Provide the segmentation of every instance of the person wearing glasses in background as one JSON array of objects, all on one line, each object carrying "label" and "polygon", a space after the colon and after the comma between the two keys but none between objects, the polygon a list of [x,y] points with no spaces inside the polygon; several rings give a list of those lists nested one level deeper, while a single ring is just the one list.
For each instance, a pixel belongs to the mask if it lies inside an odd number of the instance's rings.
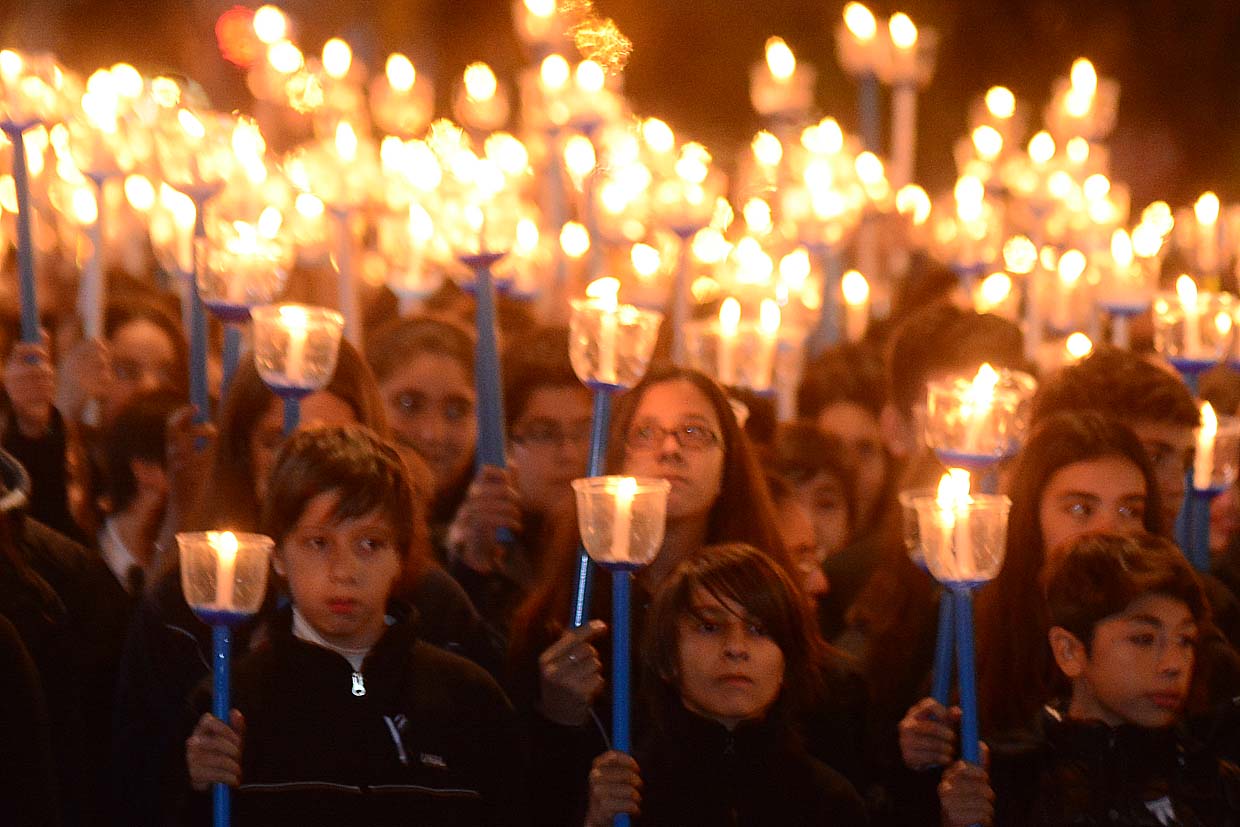
[{"label": "person wearing glasses in background", "polygon": [[[449,572],[459,581],[493,632],[505,641],[512,615],[536,580],[552,511],[564,507],[573,497],[570,482],[586,474],[592,415],[592,395],[574,374],[569,357],[567,329],[560,327],[539,328],[512,342],[506,350],[503,370],[505,411],[508,436],[508,467],[486,466],[477,472],[448,528],[446,538]],[[511,533],[513,541],[500,543],[496,537],[501,528]]]},{"label": "person wearing glasses in background", "polygon": [[[679,563],[707,545],[747,542],[798,583],[803,578],[781,539],[776,513],[755,454],[720,386],[699,372],[668,366],[655,366],[638,386],[617,400],[606,467],[610,473],[663,478],[670,482],[664,543],[653,563],[638,574],[634,583],[633,636],[639,640],[651,597]],[[578,533],[575,514],[556,512],[553,542],[548,547],[543,579],[515,617],[509,655],[514,671],[509,688],[515,704],[529,722],[533,753],[540,756],[533,785],[541,801],[535,806],[542,824],[581,824],[585,814],[589,768],[594,757],[604,752],[608,696],[604,691],[610,656],[603,620],[611,614],[609,573],[596,569],[588,624],[567,630],[577,554]],[[811,752],[848,777],[860,766],[857,732],[828,732],[829,727],[803,727]],[[836,722],[863,720],[864,689],[836,675],[834,663],[822,679],[824,697],[814,708]],[[633,711],[635,743],[649,717],[641,705]],[[635,685],[652,678],[637,670]]]}]

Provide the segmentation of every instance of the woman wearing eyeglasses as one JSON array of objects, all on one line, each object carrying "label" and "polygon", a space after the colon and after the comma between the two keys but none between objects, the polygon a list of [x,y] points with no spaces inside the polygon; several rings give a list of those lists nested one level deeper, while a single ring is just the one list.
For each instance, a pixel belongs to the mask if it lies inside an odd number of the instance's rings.
[{"label": "woman wearing eyeglasses", "polygon": [[[759,549],[796,580],[799,574],[780,538],[776,516],[760,467],[721,388],[699,372],[671,367],[655,367],[637,387],[616,402],[607,465],[609,472],[664,478],[671,482],[664,542],[654,563],[638,573],[634,599],[634,640],[639,638],[650,596],[681,561],[705,545],[742,542]],[[515,670],[510,693],[530,720],[534,748],[543,777],[537,783],[540,824],[581,824],[585,811],[586,777],[591,760],[606,749],[602,719],[607,715],[603,693],[609,655],[605,624],[597,619],[576,630],[566,630],[578,540],[575,514],[569,508],[555,515],[555,538],[547,553],[542,584],[515,617],[510,655]],[[837,661],[824,680],[829,701],[816,711],[843,706],[849,711],[823,715],[833,723],[814,726],[807,735],[813,744],[833,743],[827,761],[848,775],[860,765],[849,743],[860,743],[859,733],[826,731],[838,721],[863,719],[855,708],[864,702],[864,687],[846,677]],[[610,585],[607,572],[596,569],[590,618],[610,617]],[[644,725],[644,709],[634,713],[636,729]]]}]

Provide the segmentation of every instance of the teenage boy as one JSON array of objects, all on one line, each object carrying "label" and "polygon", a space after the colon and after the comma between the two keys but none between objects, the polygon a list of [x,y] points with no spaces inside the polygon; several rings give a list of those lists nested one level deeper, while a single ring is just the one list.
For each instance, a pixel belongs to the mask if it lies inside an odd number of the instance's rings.
[{"label": "teenage boy", "polygon": [[1066,685],[1066,705],[1045,708],[1030,744],[994,755],[989,774],[983,768],[959,762],[945,772],[939,790],[945,825],[1030,825],[1233,825],[1240,824],[1240,769],[1220,759],[1210,747],[1187,736],[1178,725],[1190,698],[1198,638],[1210,618],[1200,582],[1173,543],[1150,535],[1131,537],[1096,534],[1083,536],[1050,562],[1044,582],[1050,619],[1049,645]]}]

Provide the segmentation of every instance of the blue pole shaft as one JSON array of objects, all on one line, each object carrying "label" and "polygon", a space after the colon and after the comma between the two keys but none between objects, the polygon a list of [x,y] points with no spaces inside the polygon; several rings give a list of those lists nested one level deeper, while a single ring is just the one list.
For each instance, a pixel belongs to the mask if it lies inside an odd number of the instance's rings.
[{"label": "blue pole shaft", "polygon": [[206,237],[204,210],[205,204],[199,200],[196,204],[196,216],[193,251],[193,267],[190,282],[191,325],[189,342],[190,400],[195,408],[195,422],[202,423],[209,421],[211,416],[207,372],[207,323],[205,311],[198,288],[198,274],[205,261],[203,255]]},{"label": "blue pole shaft", "polygon": [[[595,389],[590,450],[587,469],[587,477],[602,475],[607,446],[611,406],[611,390],[603,388]],[[571,624],[572,628],[578,628],[584,624],[588,616],[592,586],[592,563],[584,547],[579,545],[578,554],[578,563],[574,578]]]},{"label": "blue pole shaft", "polygon": [[1212,492],[1191,490],[1187,494],[1189,513],[1189,545],[1187,551],[1187,557],[1195,569],[1200,572],[1207,572],[1210,568],[1211,559],[1210,544],[1210,509],[1213,498]]},{"label": "blue pole shaft", "polygon": [[[214,625],[213,630],[213,691],[212,714],[226,724],[230,724],[230,662],[231,632],[227,625]],[[231,790],[229,786],[218,783],[213,785],[213,827],[229,827],[231,813]]]},{"label": "blue pole shaft", "polygon": [[[477,340],[475,366],[475,384],[477,397],[478,437],[476,456],[476,466],[490,465],[502,468],[506,466],[502,389],[497,337],[496,302],[493,278],[489,265],[483,264],[475,267],[475,287]],[[514,538],[508,528],[501,528],[497,533],[497,541],[510,544]]]},{"label": "blue pole shaft", "polygon": [[4,131],[12,144],[13,160],[12,167],[18,207],[16,222],[21,314],[21,338],[24,343],[40,343],[40,332],[31,214],[32,208],[23,131],[19,125]]},{"label": "blue pole shaft", "polygon": [[936,701],[945,706],[948,704],[952,677],[952,648],[954,644],[954,608],[953,591],[944,588],[940,595],[937,636],[932,677],[932,696]]},{"label": "blue pole shaft", "polygon": [[[631,753],[630,736],[630,572],[624,569],[614,569],[612,573],[613,593],[613,706],[612,745],[615,750],[626,753]],[[628,827],[630,820],[628,814],[617,814],[613,821],[614,827]]]},{"label": "blue pole shaft", "polygon": [[980,764],[978,703],[977,699],[974,654],[974,631],[971,593],[965,589],[955,590],[953,601],[956,612],[955,624],[959,688],[962,713],[961,732],[961,755],[964,760],[975,765]]},{"label": "blue pole shaft", "polygon": [[1175,542],[1184,552],[1187,558],[1189,554],[1192,540],[1192,520],[1194,480],[1193,469],[1190,467],[1186,474],[1185,481],[1185,487],[1180,509],[1177,515],[1173,529]]},{"label": "blue pole shaft", "polygon": [[679,366],[688,366],[688,357],[684,327],[688,320],[689,309],[688,298],[688,276],[690,259],[689,240],[692,236],[682,236],[677,267],[673,280],[672,311],[671,319],[673,340],[672,345],[672,361]]},{"label": "blue pole shaft", "polygon": [[822,272],[822,298],[817,325],[812,337],[811,352],[815,355],[837,344],[840,339],[840,321],[837,314],[839,308],[836,298],[836,286],[842,276],[839,258],[832,249],[824,245],[814,245],[814,252]]},{"label": "blue pole shaft", "polygon": [[283,400],[283,433],[287,437],[293,434],[296,430],[299,424],[300,418],[300,398],[293,396],[286,396]]},{"label": "blue pole shaft", "polygon": [[236,370],[240,359],[243,332],[241,326],[231,323],[225,324],[223,350],[223,370],[221,398],[226,394]]}]

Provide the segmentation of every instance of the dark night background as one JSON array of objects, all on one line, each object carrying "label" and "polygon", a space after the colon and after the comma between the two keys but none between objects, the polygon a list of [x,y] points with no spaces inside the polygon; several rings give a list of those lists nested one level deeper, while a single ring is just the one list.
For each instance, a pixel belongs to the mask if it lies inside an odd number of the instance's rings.
[{"label": "dark night background", "polygon": [[[1084,55],[1121,84],[1119,120],[1111,141],[1113,179],[1130,184],[1135,209],[1158,197],[1183,205],[1210,187],[1227,200],[1240,200],[1240,2],[1233,0],[903,0],[868,4],[881,17],[904,10],[920,25],[938,28],[941,39],[935,77],[919,101],[918,179],[933,192],[949,186],[954,178],[950,146],[964,132],[967,103],[992,84],[1005,84],[1040,111],[1055,76],[1065,75],[1073,58]],[[836,65],[832,34],[844,2],[817,3],[804,0],[595,0],[599,13],[614,18],[635,45],[626,75],[627,91],[637,113],[663,117],[682,135],[703,141],[724,161],[747,141],[759,124],[748,103],[747,74],[768,35],[783,35],[801,60],[819,68],[818,102],[823,114],[835,114],[849,131],[856,131],[854,87]],[[220,108],[247,108],[240,72],[220,59],[213,35],[214,19],[233,3],[212,0],[145,2],[138,0],[0,0],[0,44],[26,49],[49,49],[82,72],[123,59],[152,72],[176,69],[201,81]],[[310,55],[330,36],[343,35],[372,69],[392,50],[403,50],[436,79],[440,101],[446,101],[448,83],[471,59],[490,61],[502,78],[512,79],[525,59],[512,31],[509,3],[494,0],[291,0],[279,4],[297,23],[296,41]]]}]

